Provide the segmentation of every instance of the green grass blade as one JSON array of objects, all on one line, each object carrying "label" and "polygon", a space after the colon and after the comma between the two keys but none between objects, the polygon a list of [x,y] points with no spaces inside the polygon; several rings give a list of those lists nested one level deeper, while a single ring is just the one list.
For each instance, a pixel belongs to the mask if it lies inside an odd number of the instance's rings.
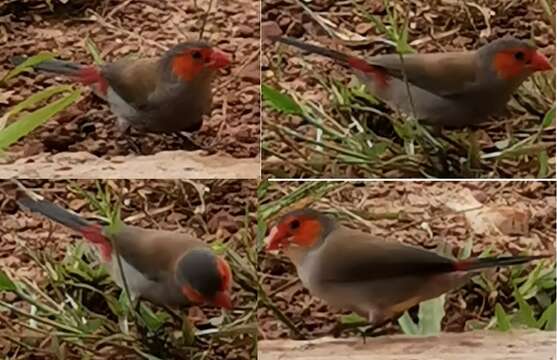
[{"label": "green grass blade", "polygon": [[72,91],[72,87],[68,85],[63,85],[59,86],[53,86],[33,94],[26,99],[15,105],[6,112],[2,117],[2,122],[9,120],[7,119],[16,115],[23,110],[31,107],[37,103],[47,99],[56,94],[69,91]]},{"label": "green grass blade", "polygon": [[514,295],[519,306],[519,309],[517,314],[516,319],[519,323],[525,325],[530,328],[537,328],[537,321],[535,318],[534,312],[532,308],[526,301],[518,289],[515,288]]},{"label": "green grass blade", "polygon": [[58,113],[62,111],[71,105],[78,99],[80,94],[79,90],[74,90],[69,95],[43,107],[27,115],[21,119],[13,123],[0,132],[0,150],[4,150],[17,141],[17,140],[26,135]]},{"label": "green grass blade", "polygon": [[417,324],[413,321],[407,311],[398,319],[398,323],[402,330],[404,334],[409,335],[419,335],[419,328]]},{"label": "green grass blade", "polygon": [[355,313],[352,313],[347,315],[343,315],[340,319],[341,324],[346,325],[358,324],[365,323],[366,319]]},{"label": "green grass blade", "polygon": [[546,308],[539,320],[538,323],[538,327],[543,329],[547,331],[555,331],[556,329],[556,303],[554,302],[547,308]]},{"label": "green grass blade", "polygon": [[507,331],[511,330],[512,326],[510,320],[508,316],[503,308],[500,303],[497,303],[495,307],[496,326],[498,330],[503,331]]},{"label": "green grass blade", "polygon": [[445,296],[443,295],[436,298],[425,301],[420,304],[419,309],[418,315],[419,321],[419,334],[427,336],[440,334],[441,330],[441,326],[442,320],[445,314],[444,306],[445,300]]},{"label": "green grass blade", "polygon": [[546,114],[543,120],[542,125],[543,128],[547,128],[553,124],[555,117],[555,115],[556,109],[555,104]]},{"label": "green grass blade", "polygon": [[269,105],[278,111],[290,114],[296,114],[300,115],[303,113],[301,107],[289,96],[280,92],[277,90],[265,84],[261,85],[261,90],[263,98]]},{"label": "green grass blade", "polygon": [[16,286],[10,278],[2,271],[0,271],[0,290],[3,291],[14,291],[17,289]]},{"label": "green grass blade", "polygon": [[85,42],[85,46],[89,53],[90,53],[94,60],[95,64],[100,65],[104,63],[104,62],[98,50],[98,48],[91,38],[87,37],[86,41]]},{"label": "green grass blade", "polygon": [[4,83],[33,66],[45,61],[53,59],[56,55],[49,53],[41,53],[34,56],[30,57],[10,71],[0,80],[0,84]]}]

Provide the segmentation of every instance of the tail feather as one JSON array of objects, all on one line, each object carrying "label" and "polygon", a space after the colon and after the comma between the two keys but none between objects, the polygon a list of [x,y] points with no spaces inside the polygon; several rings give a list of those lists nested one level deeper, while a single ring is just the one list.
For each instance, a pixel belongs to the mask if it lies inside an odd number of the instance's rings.
[{"label": "tail feather", "polygon": [[[79,72],[83,67],[82,65],[60,60],[53,59],[51,60],[47,60],[33,66],[34,69],[53,73],[58,74],[70,76],[77,76]],[[26,57],[18,56],[11,59],[11,60],[14,65],[18,65],[22,63],[26,60]]]},{"label": "tail feather", "polygon": [[370,64],[364,59],[352,56],[330,49],[309,44],[293,38],[277,36],[271,36],[270,39],[276,41],[299,48],[306,51],[324,56],[363,72],[375,76],[382,85],[386,82],[385,76],[381,70],[376,66]]},{"label": "tail feather", "polygon": [[493,267],[506,266],[517,265],[527,263],[532,261],[551,257],[553,255],[545,254],[544,255],[524,256],[490,257],[459,261],[454,264],[454,269],[457,271],[470,271]]},{"label": "tail feather", "polygon": [[112,248],[110,240],[105,237],[103,233],[103,228],[98,224],[91,223],[79,216],[70,212],[55,204],[45,200],[34,200],[28,197],[23,197],[17,200],[19,204],[27,208],[33,212],[36,212],[50,219],[68,227],[82,234],[90,242],[98,247],[101,253],[102,257],[106,260],[110,259]]},{"label": "tail feather", "polygon": [[85,228],[91,226],[92,224],[77,215],[70,212],[46,200],[34,200],[28,197],[23,197],[18,199],[18,203],[32,211],[39,213],[48,218],[79,232],[80,232]]},{"label": "tail feather", "polygon": [[[53,59],[54,60],[47,60],[33,66],[34,69],[51,73],[67,76],[85,85],[92,85],[95,90],[99,92],[101,97],[106,95],[108,84],[99,71],[96,66],[87,66],[65,61]],[[27,58],[20,56],[10,59],[15,66],[21,64]]]},{"label": "tail feather", "polygon": [[347,64],[350,58],[350,56],[337,51],[318,46],[312,45],[293,38],[287,37],[274,36],[270,38],[271,40],[281,42],[285,44],[290,45],[309,52],[318,54]]}]

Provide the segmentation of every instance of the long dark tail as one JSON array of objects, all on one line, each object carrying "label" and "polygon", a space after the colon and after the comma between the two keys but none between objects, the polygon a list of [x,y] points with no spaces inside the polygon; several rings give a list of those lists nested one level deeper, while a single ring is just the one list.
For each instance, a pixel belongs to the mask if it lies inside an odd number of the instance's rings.
[{"label": "long dark tail", "polygon": [[110,258],[112,248],[110,240],[105,237],[103,233],[103,227],[98,224],[88,222],[83,218],[64,209],[46,200],[34,200],[26,196],[18,199],[18,203],[22,206],[34,212],[36,212],[50,219],[68,227],[82,234],[85,238],[98,247],[104,259]]},{"label": "long dark tail", "polygon": [[526,256],[517,256],[495,257],[490,257],[459,261],[454,264],[455,271],[470,271],[493,267],[506,266],[517,265],[526,263],[537,260],[551,257],[553,255],[545,254],[544,255]]},{"label": "long dark tail", "polygon": [[[33,66],[34,69],[51,73],[67,76],[77,82],[79,82],[85,85],[91,85],[97,95],[104,98],[107,92],[108,84],[97,67],[95,66],[82,65],[65,61],[53,59],[45,61]],[[18,65],[25,61],[26,57],[18,56],[20,57],[15,57],[11,60],[14,65]]]},{"label": "long dark tail", "polygon": [[349,56],[340,52],[322,47],[306,43],[302,41],[289,37],[272,36],[270,39],[276,41],[289,45],[293,46],[308,52],[319,54],[324,56],[344,63],[348,63]]},{"label": "long dark tail", "polygon": [[[79,76],[79,72],[84,68],[84,66],[66,61],[58,60],[52,59],[54,60],[48,60],[33,66],[34,69],[68,76],[75,77]],[[18,65],[24,62],[27,58],[20,56],[12,58],[12,62],[14,65]]]},{"label": "long dark tail", "polygon": [[373,73],[377,71],[378,68],[368,63],[364,60],[360,58],[351,56],[334,50],[318,46],[312,45],[296,39],[288,37],[274,36],[269,36],[271,40],[280,42],[285,44],[290,45],[311,53],[315,53],[329,58],[341,63],[342,64],[347,65],[364,72],[369,73]]}]

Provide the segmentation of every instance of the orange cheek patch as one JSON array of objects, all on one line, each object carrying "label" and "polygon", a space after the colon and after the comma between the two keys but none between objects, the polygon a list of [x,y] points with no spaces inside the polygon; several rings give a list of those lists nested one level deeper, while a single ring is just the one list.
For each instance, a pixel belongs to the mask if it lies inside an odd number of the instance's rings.
[{"label": "orange cheek patch", "polygon": [[522,64],[517,61],[511,53],[500,53],[495,56],[493,61],[495,69],[501,78],[505,80],[510,79],[517,76],[521,74],[524,68]]},{"label": "orange cheek patch", "polygon": [[182,292],[186,298],[190,301],[194,303],[203,303],[204,299],[200,293],[188,286],[184,286],[183,288],[182,286]]},{"label": "orange cheek patch", "polygon": [[200,69],[199,68],[198,64],[194,63],[194,62],[189,55],[180,55],[175,57],[172,63],[172,69],[175,75],[186,81],[191,81]]},{"label": "orange cheek patch", "polygon": [[316,220],[302,220],[299,228],[294,237],[294,242],[301,246],[308,247],[313,246],[317,241],[319,237],[321,230],[321,224]]},{"label": "orange cheek patch", "polygon": [[217,263],[219,274],[221,275],[222,283],[221,291],[225,291],[229,288],[231,280],[231,271],[229,266],[227,262],[219,257],[218,261],[218,265]]}]

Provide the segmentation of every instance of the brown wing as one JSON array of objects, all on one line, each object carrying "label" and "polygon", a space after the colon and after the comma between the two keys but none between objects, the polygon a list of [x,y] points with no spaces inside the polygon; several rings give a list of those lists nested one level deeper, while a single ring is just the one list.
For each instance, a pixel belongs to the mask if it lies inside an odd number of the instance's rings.
[{"label": "brown wing", "polygon": [[441,96],[456,96],[466,92],[478,85],[478,68],[476,52],[457,52],[453,53],[415,54],[404,55],[402,62],[398,54],[381,55],[368,59],[368,63],[385,69],[388,74],[399,79],[404,79],[403,70],[405,71],[409,82],[418,87]]},{"label": "brown wing", "polygon": [[427,250],[395,242],[391,242],[372,238],[367,234],[341,227],[330,234],[323,246],[319,251],[319,281],[335,283],[358,283],[401,278],[423,274],[433,274],[452,271],[453,267],[453,260]]},{"label": "brown wing", "polygon": [[148,104],[149,96],[156,90],[160,80],[158,63],[158,59],[154,58],[147,59],[137,59],[122,60],[112,64],[103,65],[102,74],[109,84],[112,89],[123,99],[128,103],[136,108],[140,108]]},{"label": "brown wing", "polygon": [[173,272],[177,261],[183,254],[192,249],[201,247],[208,248],[207,244],[186,234],[178,232],[157,230],[150,230],[132,226],[123,226],[113,237],[114,242],[121,256],[131,265],[144,274],[149,278],[154,280],[162,278],[166,275]]}]

